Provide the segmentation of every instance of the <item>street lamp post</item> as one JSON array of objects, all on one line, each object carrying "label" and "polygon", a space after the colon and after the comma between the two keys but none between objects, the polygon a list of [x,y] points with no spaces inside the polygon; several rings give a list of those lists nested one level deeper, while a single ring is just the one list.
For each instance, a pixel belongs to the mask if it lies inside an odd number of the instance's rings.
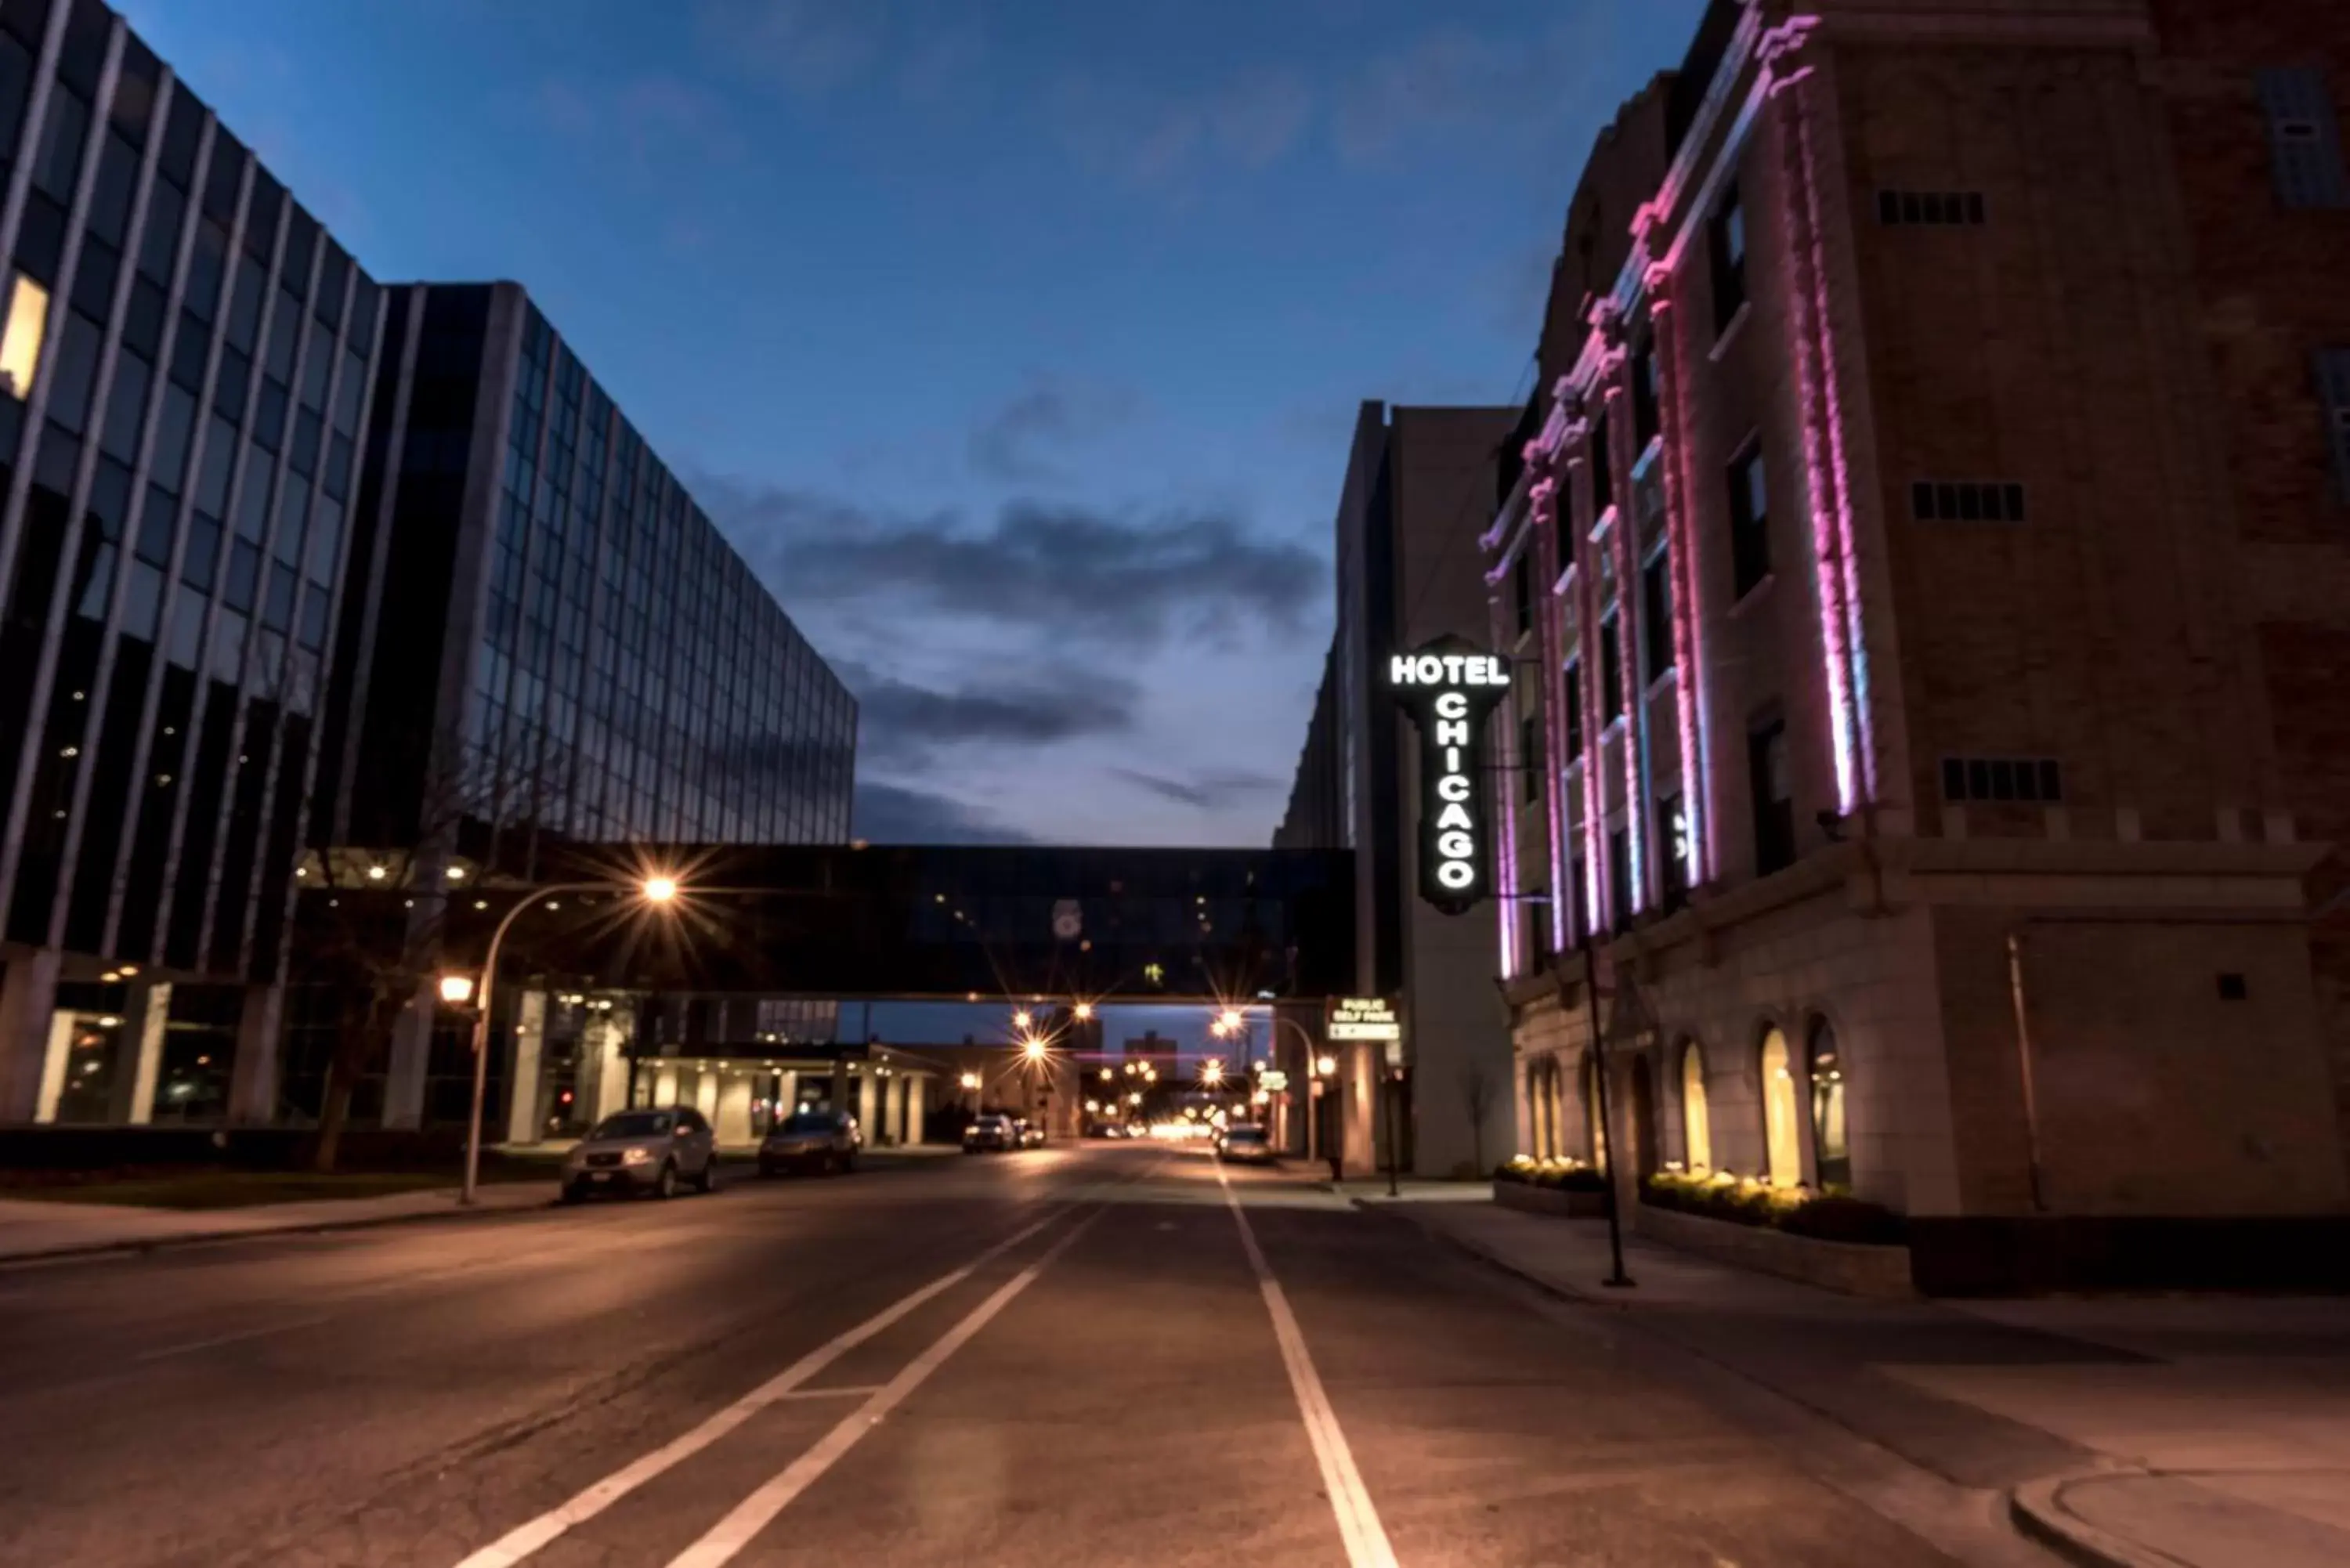
[{"label": "street lamp post", "polygon": [[[679,889],[674,878],[658,875],[635,885],[612,882],[573,882],[535,889],[508,910],[494,929],[484,960],[479,984],[472,988],[477,1008],[473,1042],[474,1059],[465,1162],[460,1203],[470,1207],[476,1201],[480,1148],[485,1096],[487,1049],[499,951],[504,936],[523,911],[544,899],[576,893],[636,891],[650,902],[663,905],[676,898]],[[462,976],[447,976],[441,981],[443,998],[454,998]]]}]

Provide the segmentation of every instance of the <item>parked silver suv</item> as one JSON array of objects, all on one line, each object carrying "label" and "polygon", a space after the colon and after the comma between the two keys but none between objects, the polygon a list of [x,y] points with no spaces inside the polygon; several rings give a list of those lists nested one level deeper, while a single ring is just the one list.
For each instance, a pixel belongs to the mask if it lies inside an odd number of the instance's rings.
[{"label": "parked silver suv", "polygon": [[562,1196],[567,1203],[602,1193],[648,1194],[665,1199],[674,1195],[681,1182],[691,1181],[700,1192],[712,1189],[716,1162],[714,1130],[701,1113],[690,1107],[671,1106],[622,1111],[605,1119],[570,1152],[565,1164]]}]

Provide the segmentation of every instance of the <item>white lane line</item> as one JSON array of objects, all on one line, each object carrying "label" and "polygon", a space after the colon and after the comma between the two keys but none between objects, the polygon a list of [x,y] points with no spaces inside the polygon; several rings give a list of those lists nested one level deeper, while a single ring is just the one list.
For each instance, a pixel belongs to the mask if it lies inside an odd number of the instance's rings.
[{"label": "white lane line", "polygon": [[855,1386],[833,1386],[818,1388],[800,1388],[777,1397],[780,1401],[808,1401],[834,1397],[869,1396],[877,1391],[882,1385],[866,1384]]},{"label": "white lane line", "polygon": [[698,1541],[671,1561],[667,1568],[719,1568],[737,1555],[754,1537],[958,1350],[983,1329],[1083,1233],[1104,1210],[1097,1210],[1068,1231],[1033,1262],[993,1293],[810,1449],[747,1497]]},{"label": "white lane line", "polygon": [[1226,1203],[1236,1220],[1245,1251],[1258,1281],[1352,1568],[1397,1568],[1397,1560],[1317,1373],[1297,1322],[1220,1163],[1216,1172]]},{"label": "white lane line", "polygon": [[133,1362],[146,1363],[318,1325],[333,1320],[329,1316],[321,1315],[294,1321],[260,1326],[145,1352],[132,1357]]},{"label": "white lane line", "polygon": [[1064,1208],[1033,1222],[953,1271],[927,1284],[808,1354],[764,1384],[676,1438],[596,1482],[563,1504],[526,1522],[463,1560],[456,1568],[511,1568],[576,1526],[596,1516],[628,1494],[733,1431],[763,1408],[790,1395],[847,1352],[884,1331],[928,1302],[970,1277],[976,1270],[1069,1212]]}]

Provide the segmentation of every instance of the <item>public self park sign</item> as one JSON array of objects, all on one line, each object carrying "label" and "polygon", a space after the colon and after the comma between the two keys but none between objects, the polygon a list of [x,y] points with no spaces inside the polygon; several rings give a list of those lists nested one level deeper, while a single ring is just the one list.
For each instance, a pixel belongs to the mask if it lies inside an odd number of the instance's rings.
[{"label": "public self park sign", "polygon": [[1512,670],[1504,658],[1479,652],[1462,639],[1447,638],[1389,659],[1388,681],[1396,700],[1413,718],[1420,733],[1419,882],[1422,899],[1450,914],[1464,913],[1487,897],[1491,863],[1488,805],[1482,763],[1485,719],[1509,691]]}]

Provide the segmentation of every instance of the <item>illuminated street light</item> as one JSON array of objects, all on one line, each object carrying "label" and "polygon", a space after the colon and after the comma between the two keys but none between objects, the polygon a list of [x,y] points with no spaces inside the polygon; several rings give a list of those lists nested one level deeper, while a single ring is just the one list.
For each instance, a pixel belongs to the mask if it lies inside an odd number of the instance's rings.
[{"label": "illuminated street light", "polygon": [[475,983],[473,977],[465,974],[450,973],[441,976],[439,983],[439,992],[442,1002],[452,1005],[463,1005],[470,1001],[473,993]]},{"label": "illuminated street light", "polygon": [[[459,1202],[470,1207],[475,1200],[486,1085],[489,1030],[500,946],[517,917],[542,900],[548,910],[558,908],[555,894],[634,892],[650,905],[669,905],[681,890],[674,877],[658,873],[635,883],[586,881],[565,883],[536,889],[511,908],[494,929],[483,962],[478,989],[478,1004],[473,1034],[473,1073],[464,1174]],[[450,994],[450,977],[444,977],[441,989],[444,999]],[[369,867],[370,878],[380,878],[382,867]]]},{"label": "illuminated street light", "polygon": [[1244,1023],[1244,1017],[1239,1009],[1226,1008],[1220,1015],[1218,1022],[1228,1031],[1242,1028]]},{"label": "illuminated street light", "polygon": [[965,1072],[961,1076],[961,1086],[967,1090],[977,1090],[981,1085],[981,1075],[975,1072]]},{"label": "illuminated street light", "polygon": [[1085,1109],[1089,1114],[1097,1114],[1100,1109],[1100,1103],[1096,1099],[1089,1099],[1085,1102]]},{"label": "illuminated street light", "polygon": [[1024,1008],[1014,1012],[1013,1021],[1015,1028],[1024,1032],[1032,1026],[1032,1014]]},{"label": "illuminated street light", "polygon": [[1315,1068],[1318,1075],[1325,1077],[1335,1075],[1337,1065],[1335,1056],[1325,1054],[1316,1058]]},{"label": "illuminated street light", "polygon": [[1113,1075],[1110,1068],[1104,1066],[1099,1071],[1099,1078],[1106,1082],[1112,1080]]},{"label": "illuminated street light", "polygon": [[1023,1043],[1022,1049],[1026,1059],[1031,1062],[1041,1062],[1046,1054],[1046,1044],[1042,1039],[1031,1038]]},{"label": "illuminated street light", "polygon": [[1143,1103],[1144,1096],[1139,1092],[1131,1092],[1128,1096],[1129,1105],[1139,1106]]},{"label": "illuminated street light", "polygon": [[1073,1008],[1073,1016],[1079,1021],[1090,1021],[1095,1015],[1094,1004],[1085,1002],[1077,1002]]},{"label": "illuminated street light", "polygon": [[1203,1083],[1212,1086],[1221,1083],[1224,1075],[1224,1065],[1221,1059],[1210,1058],[1202,1064],[1201,1075]]}]

